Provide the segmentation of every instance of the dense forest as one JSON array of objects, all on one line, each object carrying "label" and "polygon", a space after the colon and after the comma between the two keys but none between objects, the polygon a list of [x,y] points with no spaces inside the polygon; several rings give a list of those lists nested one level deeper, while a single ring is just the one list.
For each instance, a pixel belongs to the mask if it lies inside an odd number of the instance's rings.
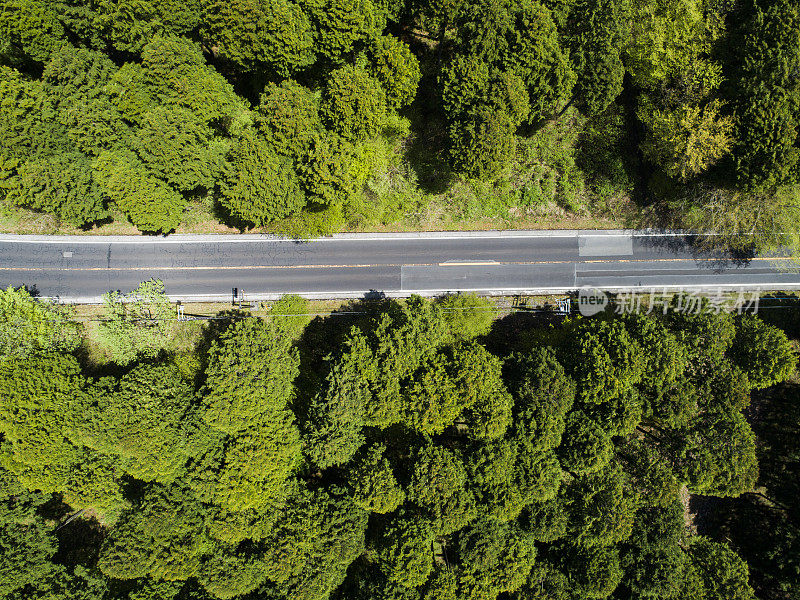
[{"label": "dense forest", "polygon": [[668,226],[723,233],[734,246],[793,244],[800,215],[800,170],[797,128],[800,117],[800,2],[796,0],[129,0],[0,0],[0,202],[54,214],[65,223],[86,227],[121,217],[145,232],[173,231],[198,202],[211,203],[217,219],[240,228],[255,226],[301,235],[391,223],[423,209],[434,193],[442,195],[459,217],[482,214],[505,219],[555,206],[566,214],[618,214],[621,198],[632,201],[637,225]]},{"label": "dense forest", "polygon": [[[496,319],[490,302],[473,296],[358,301],[312,321],[307,301],[291,296],[273,304],[264,318],[229,310],[203,325],[179,322],[156,280],[123,297],[109,294],[96,337],[110,350],[108,362],[89,360],[86,331],[64,308],[35,301],[24,289],[0,291],[0,597],[15,600],[223,600],[236,597],[277,600],[521,600],[649,599],[738,600],[795,598],[799,592],[797,505],[798,420],[794,346],[785,332],[758,316],[721,313],[565,317],[552,313],[518,313]],[[716,512],[730,521],[721,524],[691,511],[697,500],[747,503],[758,522],[741,506]],[[181,329],[193,326],[199,334],[190,345],[173,344]],[[745,526],[753,528],[764,543],[754,543]]]}]

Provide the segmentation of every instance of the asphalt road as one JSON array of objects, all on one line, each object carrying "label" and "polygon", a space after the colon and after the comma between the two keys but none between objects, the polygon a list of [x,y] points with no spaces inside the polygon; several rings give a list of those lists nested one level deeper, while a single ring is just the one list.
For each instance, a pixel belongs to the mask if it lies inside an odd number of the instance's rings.
[{"label": "asphalt road", "polygon": [[41,296],[76,302],[96,302],[108,290],[128,291],[151,276],[163,280],[171,298],[186,300],[230,300],[233,287],[243,291],[246,299],[271,299],[288,292],[316,298],[359,297],[374,291],[397,297],[417,293],[430,295],[459,291],[474,291],[487,294],[560,293],[590,286],[605,290],[642,289],[800,289],[800,274],[794,262],[784,257],[757,257],[743,263],[695,251],[686,236],[637,232],[563,231],[516,231],[508,232],[405,234],[353,234],[303,241],[255,235],[78,237],[0,235],[0,284],[34,288]]}]

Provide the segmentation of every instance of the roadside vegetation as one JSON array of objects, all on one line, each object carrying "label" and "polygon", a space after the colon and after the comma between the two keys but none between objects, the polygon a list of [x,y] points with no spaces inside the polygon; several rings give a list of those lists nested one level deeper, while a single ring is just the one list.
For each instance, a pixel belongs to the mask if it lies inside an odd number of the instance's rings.
[{"label": "roadside vegetation", "polygon": [[722,233],[725,243],[740,250],[795,244],[800,202],[797,129],[800,87],[793,67],[800,61],[800,11],[796,0],[336,0],[137,1],[121,0],[0,0],[0,224],[5,231],[130,232],[265,230],[301,236],[344,230],[560,227],[667,226]]},{"label": "roadside vegetation", "polygon": [[[790,415],[797,358],[793,310],[770,312],[764,317],[718,313],[566,317],[550,311],[518,312],[498,318],[493,303],[473,296],[356,301],[314,318],[305,299],[289,295],[258,313],[226,309],[205,323],[179,321],[155,279],[123,296],[108,296],[91,342],[74,309],[38,302],[22,290],[0,291],[0,598],[109,600],[269,598],[276,600],[498,600],[659,599],[752,600],[799,592],[791,549],[798,542],[791,482],[784,480],[798,441],[770,434],[776,425],[788,434],[797,417],[779,422],[769,414]],[[746,529],[731,516],[723,535],[704,516],[689,513],[694,502],[712,501],[756,503],[781,526],[760,531],[783,558],[772,566],[769,551],[740,543]]]}]

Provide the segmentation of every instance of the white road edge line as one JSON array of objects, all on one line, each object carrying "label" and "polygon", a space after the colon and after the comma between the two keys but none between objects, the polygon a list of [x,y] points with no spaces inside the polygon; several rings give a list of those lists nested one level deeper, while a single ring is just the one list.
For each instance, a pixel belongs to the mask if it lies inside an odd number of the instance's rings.
[{"label": "white road edge line", "polygon": [[[634,292],[647,293],[651,291],[663,292],[668,291],[674,292],[707,289],[715,291],[735,292],[744,288],[761,288],[763,292],[790,290],[800,290],[800,284],[782,283],[744,283],[740,284],[698,284],[655,286],[592,286],[566,287],[518,288],[392,290],[377,291],[377,293],[390,298],[400,298],[416,295],[430,297],[461,293],[473,293],[491,296],[569,294],[584,289],[600,290],[610,292]],[[376,289],[356,291],[312,292],[279,292],[247,293],[244,301],[270,301],[279,299],[286,295],[297,295],[311,300],[322,299],[359,299],[376,294]],[[223,294],[167,294],[172,301],[194,302],[231,302],[231,293]],[[39,298],[77,304],[102,304],[102,297],[78,297],[40,296]]]},{"label": "white road edge line", "polygon": [[598,230],[509,230],[505,234],[497,231],[482,232],[470,231],[449,233],[445,232],[422,232],[418,234],[340,234],[327,237],[298,239],[266,234],[210,234],[206,236],[197,236],[186,234],[176,234],[166,237],[128,236],[40,236],[34,235],[0,234],[0,243],[75,244],[192,244],[215,243],[257,243],[274,242],[296,244],[315,242],[403,241],[482,239],[547,238],[609,237],[683,237],[687,235],[696,235],[710,236],[715,234],[690,234],[678,232],[669,232],[661,233],[644,231]]}]

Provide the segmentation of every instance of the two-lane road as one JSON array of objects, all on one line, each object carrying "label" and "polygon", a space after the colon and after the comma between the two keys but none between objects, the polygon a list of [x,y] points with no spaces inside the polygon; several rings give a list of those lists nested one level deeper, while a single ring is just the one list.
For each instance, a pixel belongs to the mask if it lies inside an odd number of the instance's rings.
[{"label": "two-lane road", "polygon": [[681,235],[614,231],[507,231],[485,232],[408,234],[350,234],[304,241],[257,235],[170,236],[163,238],[136,236],[28,236],[0,235],[0,285],[35,287],[41,296],[79,302],[96,302],[108,290],[128,291],[151,276],[163,280],[171,298],[187,300],[228,300],[234,287],[244,291],[248,299],[270,299],[285,293],[297,293],[310,297],[359,297],[372,291],[394,296],[470,291],[499,294],[567,292],[588,286],[604,289],[697,288],[732,289],[755,286],[764,289],[800,289],[800,275],[793,261],[780,257],[758,257],[742,265],[693,251],[687,239]]}]

